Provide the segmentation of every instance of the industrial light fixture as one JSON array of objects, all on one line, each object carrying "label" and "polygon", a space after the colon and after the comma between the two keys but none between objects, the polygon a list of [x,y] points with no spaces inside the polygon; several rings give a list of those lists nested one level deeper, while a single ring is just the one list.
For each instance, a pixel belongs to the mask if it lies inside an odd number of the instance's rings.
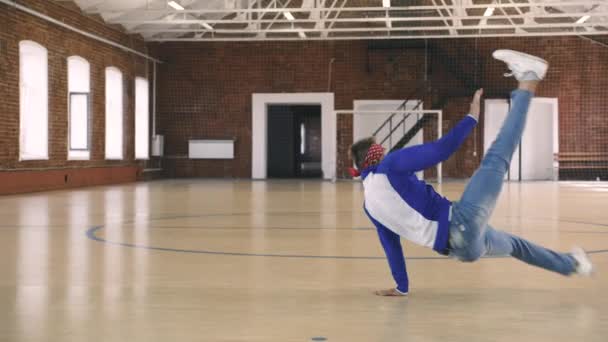
[{"label": "industrial light fixture", "polygon": [[214,28],[212,26],[205,22],[202,22],[201,25],[202,26],[206,29],[209,30],[214,30]]},{"label": "industrial light fixture", "polygon": [[578,24],[582,24],[588,20],[590,19],[590,15],[586,15],[582,17],[575,22]]},{"label": "industrial light fixture", "polygon": [[169,1],[167,4],[176,10],[183,11],[185,8],[175,1]]},{"label": "industrial light fixture", "polygon": [[292,12],[283,12],[284,17],[289,20],[294,22],[295,18],[291,13]]},{"label": "industrial light fixture", "polygon": [[383,7],[387,8],[391,7],[391,0],[382,0],[382,3]]},{"label": "industrial light fixture", "polygon": [[495,7],[488,7],[484,13],[483,16],[488,17],[492,16],[495,10]]}]

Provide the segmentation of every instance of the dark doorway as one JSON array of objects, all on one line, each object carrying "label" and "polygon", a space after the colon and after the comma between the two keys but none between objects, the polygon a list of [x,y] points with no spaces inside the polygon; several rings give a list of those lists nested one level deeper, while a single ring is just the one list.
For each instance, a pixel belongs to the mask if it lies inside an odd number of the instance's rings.
[{"label": "dark doorway", "polygon": [[269,105],[267,109],[268,117],[267,156],[267,178],[322,178],[321,161],[321,105]]}]

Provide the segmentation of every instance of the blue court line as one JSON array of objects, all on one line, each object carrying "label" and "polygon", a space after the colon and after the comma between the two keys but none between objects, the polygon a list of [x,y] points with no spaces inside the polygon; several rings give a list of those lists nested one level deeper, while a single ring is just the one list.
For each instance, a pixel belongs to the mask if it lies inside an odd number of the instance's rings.
[{"label": "blue court line", "polygon": [[[331,256],[309,255],[287,254],[257,253],[231,252],[222,251],[200,250],[183,249],[141,245],[123,242],[109,241],[99,237],[96,235],[98,231],[102,230],[105,226],[95,226],[87,230],[86,234],[89,239],[106,244],[125,247],[160,251],[196,254],[206,254],[215,255],[261,257],[292,258],[315,259],[338,259],[361,260],[385,260],[385,256]],[[216,214],[190,215],[178,215],[163,217],[151,218],[147,221],[155,221],[175,219],[211,217],[240,216],[251,215],[251,213],[233,213],[229,214],[221,213]],[[324,214],[317,212],[273,212],[264,214],[268,216],[301,215],[299,214],[314,215]],[[423,257],[409,256],[407,260],[444,260],[450,258],[443,256],[435,256]],[[573,223],[598,226],[604,226],[608,227],[608,224],[589,223],[580,221],[559,220],[547,219],[550,221]],[[608,249],[586,251],[591,254],[607,253]],[[353,213],[351,210],[326,213],[334,215],[341,212]],[[530,220],[547,220],[540,218],[522,218]],[[508,256],[483,257],[486,258],[507,258]],[[272,229],[299,229],[297,228],[280,228],[269,228]],[[366,228],[349,228],[354,230],[363,230]],[[135,221],[126,221],[122,223],[132,223]],[[302,228],[306,230],[312,228]],[[338,228],[343,230],[348,228]],[[580,232],[583,233],[591,233],[589,232]],[[230,230],[230,227],[225,228]]]},{"label": "blue court line", "polygon": [[[274,254],[243,253],[237,252],[228,252],[204,250],[195,250],[159,247],[119,242],[109,241],[99,237],[95,234],[100,230],[103,229],[103,226],[97,226],[87,230],[86,234],[89,239],[107,244],[126,247],[159,251],[184,253],[199,254],[224,255],[229,256],[244,256],[267,257],[290,258],[321,259],[363,259],[370,260],[385,259],[385,257],[363,256],[364,257],[350,256],[326,256],[308,255]],[[407,259],[445,259],[445,257],[411,257]]]},{"label": "blue court line", "polygon": [[[217,213],[207,214],[185,215],[179,215],[156,217],[148,218],[148,221],[160,221],[176,219],[198,218],[211,217],[247,216],[253,215],[251,212],[241,212],[239,213]],[[341,211],[325,212],[314,211],[300,212],[268,212],[262,213],[266,216],[291,216],[295,215],[302,216],[307,215],[324,216],[340,214],[352,214],[354,210],[339,210]],[[512,219],[535,220],[558,222],[573,223],[596,226],[608,227],[608,223],[586,222],[573,219],[560,219],[558,220],[550,218],[532,217],[523,217],[501,216],[494,219]],[[135,219],[126,221],[116,222],[117,223],[136,223]]]}]

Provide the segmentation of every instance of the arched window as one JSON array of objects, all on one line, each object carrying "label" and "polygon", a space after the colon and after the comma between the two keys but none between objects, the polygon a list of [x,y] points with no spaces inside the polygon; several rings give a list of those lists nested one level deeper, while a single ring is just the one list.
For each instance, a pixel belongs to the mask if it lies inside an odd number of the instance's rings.
[{"label": "arched window", "polygon": [[106,159],[123,159],[123,123],[124,119],[123,96],[123,80],[122,73],[116,67],[107,67],[105,73],[106,78],[105,91],[105,103],[106,109],[105,132],[105,155]]},{"label": "arched window", "polygon": [[48,159],[48,67],[47,50],[39,44],[32,41],[22,41],[19,44],[20,62],[19,66],[20,90],[20,160],[44,160]]},{"label": "arched window", "polygon": [[68,145],[68,159],[82,159],[86,160],[90,158],[90,112],[89,108],[90,100],[90,65],[84,58],[77,56],[68,57],[68,111],[69,115],[68,120],[69,124]]}]

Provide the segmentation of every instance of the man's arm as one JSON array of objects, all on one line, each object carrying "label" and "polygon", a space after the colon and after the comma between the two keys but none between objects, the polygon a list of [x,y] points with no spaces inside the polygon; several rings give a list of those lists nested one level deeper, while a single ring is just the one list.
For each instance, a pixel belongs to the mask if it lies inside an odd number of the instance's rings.
[{"label": "man's arm", "polygon": [[478,121],[480,109],[480,100],[483,93],[482,88],[476,92],[473,100],[471,104],[470,113],[445,135],[440,139],[430,143],[414,146],[390,153],[385,159],[384,163],[388,165],[391,170],[399,172],[414,172],[424,170],[448,159],[460,146],[468,136]]},{"label": "man's arm", "polygon": [[376,292],[380,295],[404,295],[408,293],[409,289],[409,282],[406,267],[399,235],[393,232],[381,225],[377,225],[377,229],[379,237],[387,258],[391,271],[393,277],[397,285],[396,292],[390,293],[393,290]]},{"label": "man's arm", "polygon": [[467,137],[477,122],[473,117],[467,116],[462,120],[449,132],[440,139],[433,142],[402,149],[388,154],[383,163],[387,165],[391,170],[399,172],[414,172],[424,170],[446,160],[457,150]]}]

